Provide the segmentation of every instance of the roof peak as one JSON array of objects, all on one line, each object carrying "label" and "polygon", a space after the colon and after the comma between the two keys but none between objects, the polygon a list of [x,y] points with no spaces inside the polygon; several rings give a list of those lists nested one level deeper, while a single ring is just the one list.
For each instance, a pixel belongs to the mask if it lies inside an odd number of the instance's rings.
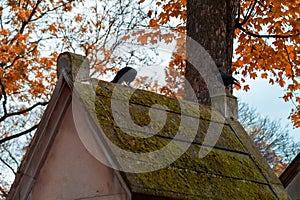
[{"label": "roof peak", "polygon": [[87,57],[77,54],[69,52],[64,52],[59,55],[57,61],[57,73],[58,77],[63,76],[66,81],[72,89],[74,81],[80,81],[89,80],[89,69],[90,63]]}]

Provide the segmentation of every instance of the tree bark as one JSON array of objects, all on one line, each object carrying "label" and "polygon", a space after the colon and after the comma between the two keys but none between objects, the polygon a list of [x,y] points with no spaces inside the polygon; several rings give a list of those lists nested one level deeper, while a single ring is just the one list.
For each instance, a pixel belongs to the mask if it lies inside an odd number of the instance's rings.
[{"label": "tree bark", "polygon": [[[227,73],[231,74],[231,67],[233,48],[234,25],[235,19],[239,5],[239,0],[187,0],[187,52],[187,58],[186,79],[194,90],[199,103],[202,103],[210,105],[210,98],[207,85],[203,78],[198,72],[197,67],[189,63],[189,57],[196,56],[198,52],[193,52],[191,47],[193,42],[199,43],[208,52],[218,68]],[[185,86],[185,99],[191,100],[189,98],[192,91]],[[205,63],[200,62],[199,67],[204,67]],[[192,37],[193,41],[188,39]]]}]

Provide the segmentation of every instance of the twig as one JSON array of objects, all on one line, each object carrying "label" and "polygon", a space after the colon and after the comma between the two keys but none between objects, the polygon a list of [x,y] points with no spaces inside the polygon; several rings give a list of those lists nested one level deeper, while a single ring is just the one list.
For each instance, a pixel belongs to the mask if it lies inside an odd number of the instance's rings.
[{"label": "twig", "polygon": [[38,124],[37,124],[32,127],[24,131],[11,136],[6,137],[0,140],[0,144],[1,144],[8,141],[19,137],[31,132],[37,128],[38,126]]}]

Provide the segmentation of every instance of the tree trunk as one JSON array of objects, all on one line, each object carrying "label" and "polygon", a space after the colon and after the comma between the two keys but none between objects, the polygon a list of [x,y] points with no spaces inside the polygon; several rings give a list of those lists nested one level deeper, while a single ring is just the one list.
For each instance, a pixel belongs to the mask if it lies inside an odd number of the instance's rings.
[{"label": "tree trunk", "polygon": [[[207,85],[202,76],[198,72],[197,66],[193,66],[188,59],[194,56],[199,56],[199,52],[194,52],[191,47],[195,41],[198,43],[207,51],[218,68],[227,73],[231,74],[231,67],[233,48],[234,24],[235,19],[239,5],[239,0],[187,0],[187,51],[187,58],[186,79],[194,90],[199,103],[202,103],[210,105],[210,98]],[[193,91],[187,87],[185,87],[185,98],[189,100]],[[207,64],[201,62],[198,67],[203,67]],[[189,40],[188,38],[192,38],[193,41]]]}]

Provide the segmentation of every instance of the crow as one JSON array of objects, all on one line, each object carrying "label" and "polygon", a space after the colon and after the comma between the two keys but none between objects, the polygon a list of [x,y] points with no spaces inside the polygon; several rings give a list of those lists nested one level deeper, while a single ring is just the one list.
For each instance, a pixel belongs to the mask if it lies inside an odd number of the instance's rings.
[{"label": "crow", "polygon": [[226,87],[227,87],[234,84],[238,86],[240,86],[237,80],[233,77],[232,76],[232,75],[227,74],[220,70],[219,71],[219,72],[223,81],[223,82],[225,86]]},{"label": "crow", "polygon": [[117,83],[122,84],[124,81],[126,85],[128,85],[136,78],[137,72],[136,70],[130,67],[125,67],[123,68],[117,72],[116,76],[114,78],[111,82],[113,83]]}]

